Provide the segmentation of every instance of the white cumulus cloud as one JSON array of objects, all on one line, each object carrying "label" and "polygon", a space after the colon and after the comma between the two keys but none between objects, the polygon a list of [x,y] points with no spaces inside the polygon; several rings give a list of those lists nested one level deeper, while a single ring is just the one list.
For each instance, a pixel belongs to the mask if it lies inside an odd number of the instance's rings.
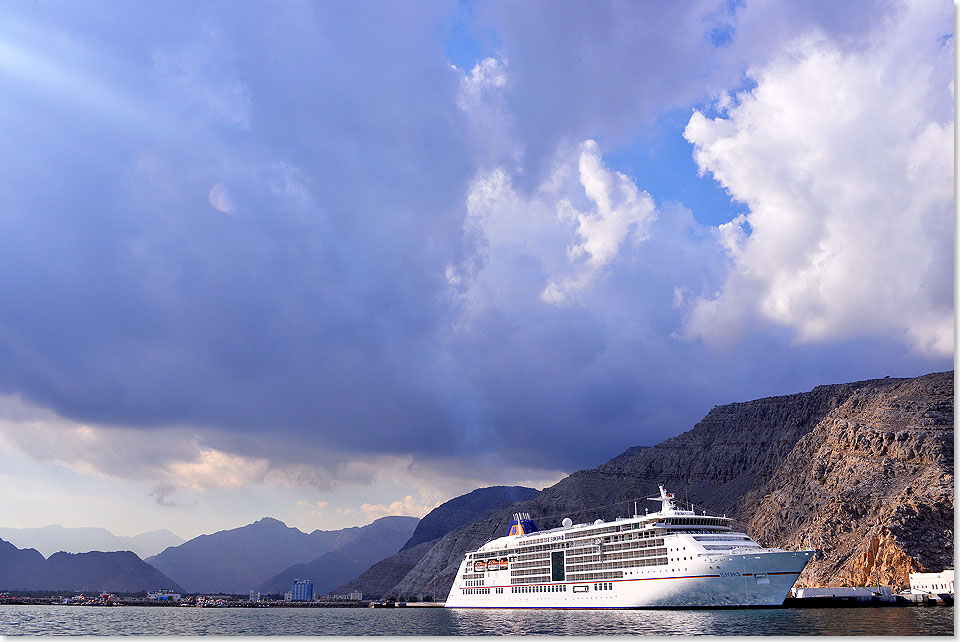
[{"label": "white cumulus cloud", "polygon": [[474,310],[491,305],[522,306],[532,298],[554,305],[562,305],[577,299],[621,253],[626,242],[638,243],[647,238],[649,225],[657,217],[653,199],[627,176],[604,165],[600,148],[594,140],[587,140],[573,150],[560,149],[553,174],[529,194],[514,185],[514,176],[505,166],[480,172],[471,185],[467,200],[467,234],[478,239],[479,258],[458,268],[452,267],[446,273],[447,283]]},{"label": "white cumulus cloud", "polygon": [[555,304],[563,304],[576,296],[578,292],[587,287],[601,270],[614,259],[624,241],[632,231],[634,241],[638,242],[646,238],[648,226],[656,214],[655,205],[649,194],[638,189],[635,183],[625,174],[608,169],[603,164],[599,146],[591,139],[582,144],[578,161],[578,175],[585,194],[593,205],[585,211],[578,211],[569,200],[564,199],[556,206],[560,220],[577,222],[576,239],[568,248],[567,253],[575,272],[559,280],[551,281],[540,295],[544,301]]},{"label": "white cumulus cloud", "polygon": [[702,297],[691,308],[686,327],[688,335],[719,343],[735,340],[754,318],[791,328],[801,343],[840,340],[864,336],[892,336],[904,339],[918,352],[936,357],[953,353],[953,185],[952,50],[950,13],[925,5],[911,5],[871,36],[865,49],[844,50],[823,36],[809,36],[793,42],[780,57],[750,73],[757,86],[741,93],[715,119],[695,110],[683,134],[695,147],[695,158],[701,172],[712,174],[734,198],[748,205],[750,213],[720,227],[716,233],[732,264],[724,284],[715,295]]}]

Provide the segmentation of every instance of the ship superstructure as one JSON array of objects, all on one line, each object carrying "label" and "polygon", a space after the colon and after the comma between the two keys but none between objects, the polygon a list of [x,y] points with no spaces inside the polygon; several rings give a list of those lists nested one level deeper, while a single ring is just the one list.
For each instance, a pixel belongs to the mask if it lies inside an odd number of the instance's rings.
[{"label": "ship superstructure", "polygon": [[781,605],[813,552],[763,548],[745,533],[734,531],[732,519],[677,508],[673,496],[660,485],[660,496],[648,499],[661,502],[661,511],[605,522],[574,524],[568,517],[560,527],[540,532],[527,513],[515,513],[508,535],[492,540],[465,556],[446,602],[447,608],[635,608],[767,606]]}]

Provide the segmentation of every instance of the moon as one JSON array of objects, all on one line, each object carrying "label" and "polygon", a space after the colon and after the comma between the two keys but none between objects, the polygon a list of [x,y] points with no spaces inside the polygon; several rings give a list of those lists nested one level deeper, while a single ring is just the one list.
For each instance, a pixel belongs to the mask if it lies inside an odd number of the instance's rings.
[{"label": "moon", "polygon": [[233,212],[234,206],[233,200],[226,186],[222,183],[216,183],[211,189],[209,193],[209,203],[216,209],[225,213]]}]

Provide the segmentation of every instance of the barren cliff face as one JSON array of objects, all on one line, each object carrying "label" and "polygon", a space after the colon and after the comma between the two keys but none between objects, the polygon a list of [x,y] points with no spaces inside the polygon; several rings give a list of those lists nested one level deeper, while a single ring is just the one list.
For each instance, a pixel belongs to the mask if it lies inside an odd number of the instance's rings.
[{"label": "barren cliff face", "polygon": [[824,418],[813,431],[801,438],[769,483],[756,494],[761,496],[749,524],[752,532],[765,546],[806,547],[808,541],[820,551],[801,576],[799,584],[809,586],[844,583],[860,586],[878,581],[898,587],[908,586],[910,571],[938,571],[953,566],[953,373],[939,373],[890,385],[862,388]]}]

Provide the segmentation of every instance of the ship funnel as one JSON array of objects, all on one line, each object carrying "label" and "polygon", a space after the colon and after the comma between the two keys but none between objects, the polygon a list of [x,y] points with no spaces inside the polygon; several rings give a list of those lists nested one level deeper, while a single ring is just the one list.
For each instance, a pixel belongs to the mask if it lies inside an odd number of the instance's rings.
[{"label": "ship funnel", "polygon": [[508,536],[512,536],[530,534],[539,530],[535,524],[531,519],[529,513],[514,513],[512,521],[511,520]]}]

